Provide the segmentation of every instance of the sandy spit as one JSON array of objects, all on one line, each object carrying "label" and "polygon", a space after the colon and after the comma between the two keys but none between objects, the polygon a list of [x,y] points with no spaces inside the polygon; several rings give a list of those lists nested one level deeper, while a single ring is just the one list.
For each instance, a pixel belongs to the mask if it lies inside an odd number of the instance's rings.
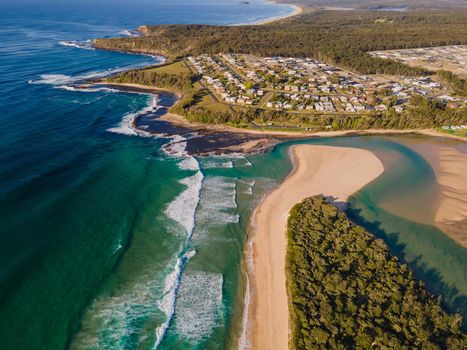
[{"label": "sandy spit", "polygon": [[374,154],[366,150],[351,148],[311,145],[299,145],[291,147],[291,154],[294,164],[294,170],[278,188],[266,196],[257,209],[253,221],[250,238],[253,244],[253,271],[249,271],[251,286],[252,302],[248,313],[251,317],[247,325],[247,336],[254,350],[288,349],[289,333],[289,320],[285,268],[286,244],[286,224],[290,209],[304,198],[314,195],[332,196],[335,202],[343,203],[351,195],[380,175],[384,170],[382,163]]},{"label": "sandy spit", "polygon": [[436,213],[435,220],[436,225],[449,236],[467,249],[467,154],[461,152],[451,147],[442,147],[438,153],[439,166],[439,170],[437,174],[437,180],[441,187],[443,195]]}]

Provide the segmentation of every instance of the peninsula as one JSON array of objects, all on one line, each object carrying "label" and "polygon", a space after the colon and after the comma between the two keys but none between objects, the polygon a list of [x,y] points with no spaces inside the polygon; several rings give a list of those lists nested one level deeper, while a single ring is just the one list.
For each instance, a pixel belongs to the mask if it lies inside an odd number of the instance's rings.
[{"label": "peninsula", "polygon": [[[105,83],[150,85],[177,91],[183,98],[169,111],[193,122],[228,125],[237,128],[259,131],[313,133],[325,131],[381,129],[390,130],[415,129],[435,129],[448,134],[465,135],[467,126],[467,81],[458,69],[453,72],[442,70],[436,73],[421,66],[409,66],[405,60],[393,59],[399,51],[390,51],[385,55],[383,50],[443,45],[444,49],[437,49],[434,60],[452,62],[443,68],[459,67],[467,44],[467,31],[462,24],[467,18],[467,11],[454,12],[446,10],[395,12],[365,11],[334,11],[316,9],[304,6],[303,12],[293,17],[262,25],[229,26],[183,25],[140,26],[141,37],[96,39],[93,44],[95,48],[164,55],[168,60],[159,67],[129,71],[107,79]],[[434,26],[442,29],[433,32]]]},{"label": "peninsula", "polygon": [[[467,46],[467,10],[451,11],[440,9],[403,11],[324,9],[304,6],[291,17],[258,25],[225,26],[187,25],[140,26],[140,37],[95,39],[94,48],[161,55],[167,58],[161,65],[121,73],[93,83],[128,87],[165,89],[177,93],[178,100],[161,119],[179,125],[190,127],[202,125],[213,130],[241,132],[247,134],[266,133],[290,137],[333,136],[355,133],[422,133],[451,136],[464,140],[467,133],[467,81],[461,68]],[[253,269],[248,272],[252,294],[246,333],[254,349],[323,348],[350,343],[361,346],[386,345],[383,333],[386,328],[396,333],[390,342],[413,345],[427,332],[438,332],[438,328],[429,326],[435,319],[448,328],[442,339],[434,339],[431,334],[422,339],[423,344],[447,348],[463,344],[460,317],[447,315],[438,301],[413,279],[408,269],[389,255],[383,243],[376,242],[375,252],[381,259],[370,264],[387,264],[398,277],[387,276],[387,271],[377,270],[388,284],[383,289],[403,280],[411,287],[404,295],[421,308],[433,308],[433,314],[421,313],[403,318],[424,317],[423,324],[404,333],[400,322],[382,320],[383,326],[370,324],[368,328],[377,329],[371,334],[356,334],[354,326],[349,325],[349,335],[340,343],[328,335],[337,327],[323,315],[315,327],[310,325],[317,311],[302,305],[304,295],[312,292],[301,290],[299,269],[312,270],[313,266],[305,266],[294,247],[298,240],[293,226],[307,226],[297,212],[318,207],[325,220],[329,213],[347,228],[323,227],[323,236],[337,228],[345,235],[359,231],[367,244],[375,241],[370,233],[362,233],[331,206],[316,197],[293,208],[288,231],[289,245],[287,253],[286,231],[289,212],[297,203],[311,196],[323,196],[339,207],[343,207],[349,196],[377,178],[384,170],[381,161],[372,153],[364,149],[302,145],[290,149],[295,171],[262,201],[254,216],[251,230]],[[440,211],[436,219],[452,238],[465,246],[465,236],[459,233],[459,223],[465,217],[464,202],[458,200],[459,188],[455,188],[456,197],[446,192],[443,208],[456,208],[448,213]],[[429,55],[430,65],[408,62],[420,52]],[[337,302],[322,302],[339,317]],[[309,251],[305,253],[320,261],[321,251]],[[381,305],[370,303],[376,315],[381,315]],[[384,294],[378,286],[368,291]],[[395,305],[389,313],[401,314]],[[446,177],[438,179],[447,189]]]},{"label": "peninsula", "polygon": [[254,270],[251,274],[253,302],[251,308],[252,321],[250,321],[252,333],[250,336],[254,349],[287,349],[289,328],[288,321],[288,307],[286,287],[285,261],[286,251],[286,238],[285,234],[288,215],[294,205],[307,197],[315,195],[322,195],[332,197],[333,201],[343,203],[353,193],[380,175],[384,170],[381,162],[369,151],[351,148],[303,145],[295,146],[291,149],[294,165],[294,171],[279,188],[268,195],[257,209],[252,228]]}]

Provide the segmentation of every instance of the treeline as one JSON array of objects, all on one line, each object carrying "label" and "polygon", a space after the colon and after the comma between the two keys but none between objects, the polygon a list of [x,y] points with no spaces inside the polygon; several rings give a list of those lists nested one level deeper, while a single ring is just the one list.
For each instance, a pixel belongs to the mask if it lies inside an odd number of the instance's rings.
[{"label": "treeline", "polygon": [[448,71],[438,71],[437,74],[449,85],[450,85],[456,95],[467,97],[467,79],[458,76]]},{"label": "treeline", "polygon": [[393,8],[405,8],[413,10],[427,9],[431,10],[438,9],[466,9],[467,5],[464,0],[445,0],[441,1],[437,0],[351,0],[353,1],[345,0],[282,0],[283,3],[297,4],[305,6],[322,7],[339,7],[359,9],[369,10],[373,10]]},{"label": "treeline", "polygon": [[292,349],[440,349],[466,349],[467,338],[460,330],[461,316],[447,314],[443,309],[439,300],[427,292],[421,282],[416,282],[406,265],[399,264],[397,258],[390,255],[385,243],[360,227],[353,225],[343,213],[320,197],[311,197],[296,205],[291,211],[288,223],[288,242],[286,271],[292,334],[291,343]]},{"label": "treeline", "polygon": [[106,79],[108,82],[119,83],[131,83],[171,89],[183,93],[191,90],[194,82],[197,77],[196,75],[187,73],[171,74],[163,72],[157,72],[151,69],[147,70],[142,69],[140,70],[133,70],[127,71]]},{"label": "treeline", "polygon": [[389,74],[415,75],[428,74],[427,70],[408,66],[399,62],[370,56],[369,51],[458,44],[467,44],[467,11],[415,12],[400,13],[390,12],[348,11],[309,11],[299,16],[266,25],[256,26],[165,25],[161,26],[144,26],[144,36],[131,38],[97,39],[94,44],[97,48],[159,53],[174,57],[206,53],[215,54],[221,52],[254,54],[261,56],[278,56],[311,57],[364,74],[380,73]]}]

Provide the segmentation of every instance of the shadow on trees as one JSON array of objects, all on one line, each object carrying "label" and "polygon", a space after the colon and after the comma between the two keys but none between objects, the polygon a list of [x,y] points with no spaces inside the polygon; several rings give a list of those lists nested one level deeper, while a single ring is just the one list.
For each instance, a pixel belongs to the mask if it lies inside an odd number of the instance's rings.
[{"label": "shadow on trees", "polygon": [[[399,242],[399,233],[395,232],[388,232],[381,228],[381,221],[375,221],[372,222],[367,220],[361,215],[362,209],[353,208],[349,203],[343,203],[348,205],[344,207],[347,215],[352,222],[362,227],[384,241],[393,255],[397,256],[400,261],[408,266],[416,279],[423,281],[429,291],[441,298],[442,304],[450,313],[459,313],[462,317],[462,328],[464,332],[467,331],[467,296],[454,287],[445,282],[439,270],[434,268],[429,268],[426,264],[422,262],[422,255],[417,256],[414,260],[408,261],[405,254],[406,245]],[[325,197],[328,202],[337,206],[342,205],[342,202],[335,202],[336,198],[330,197]]]}]

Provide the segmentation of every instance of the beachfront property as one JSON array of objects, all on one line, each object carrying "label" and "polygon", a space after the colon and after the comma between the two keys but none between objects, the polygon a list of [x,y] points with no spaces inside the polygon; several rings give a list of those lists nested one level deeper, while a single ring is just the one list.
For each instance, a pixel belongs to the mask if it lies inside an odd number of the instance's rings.
[{"label": "beachfront property", "polygon": [[190,65],[201,77],[204,84],[217,99],[225,104],[256,107],[290,113],[341,114],[353,114],[358,115],[375,111],[385,111],[392,110],[396,113],[403,113],[411,96],[418,95],[436,99],[458,106],[467,104],[467,99],[451,96],[450,88],[434,78],[428,77],[402,77],[368,76],[355,74],[310,58],[274,57],[258,57],[250,55],[221,53],[217,55],[205,54],[187,58]]},{"label": "beachfront property", "polygon": [[376,57],[395,60],[413,66],[421,67],[432,70],[448,70],[460,75],[467,76],[467,45],[452,45],[450,46],[446,46],[408,49],[381,51],[370,52],[369,54]]}]

